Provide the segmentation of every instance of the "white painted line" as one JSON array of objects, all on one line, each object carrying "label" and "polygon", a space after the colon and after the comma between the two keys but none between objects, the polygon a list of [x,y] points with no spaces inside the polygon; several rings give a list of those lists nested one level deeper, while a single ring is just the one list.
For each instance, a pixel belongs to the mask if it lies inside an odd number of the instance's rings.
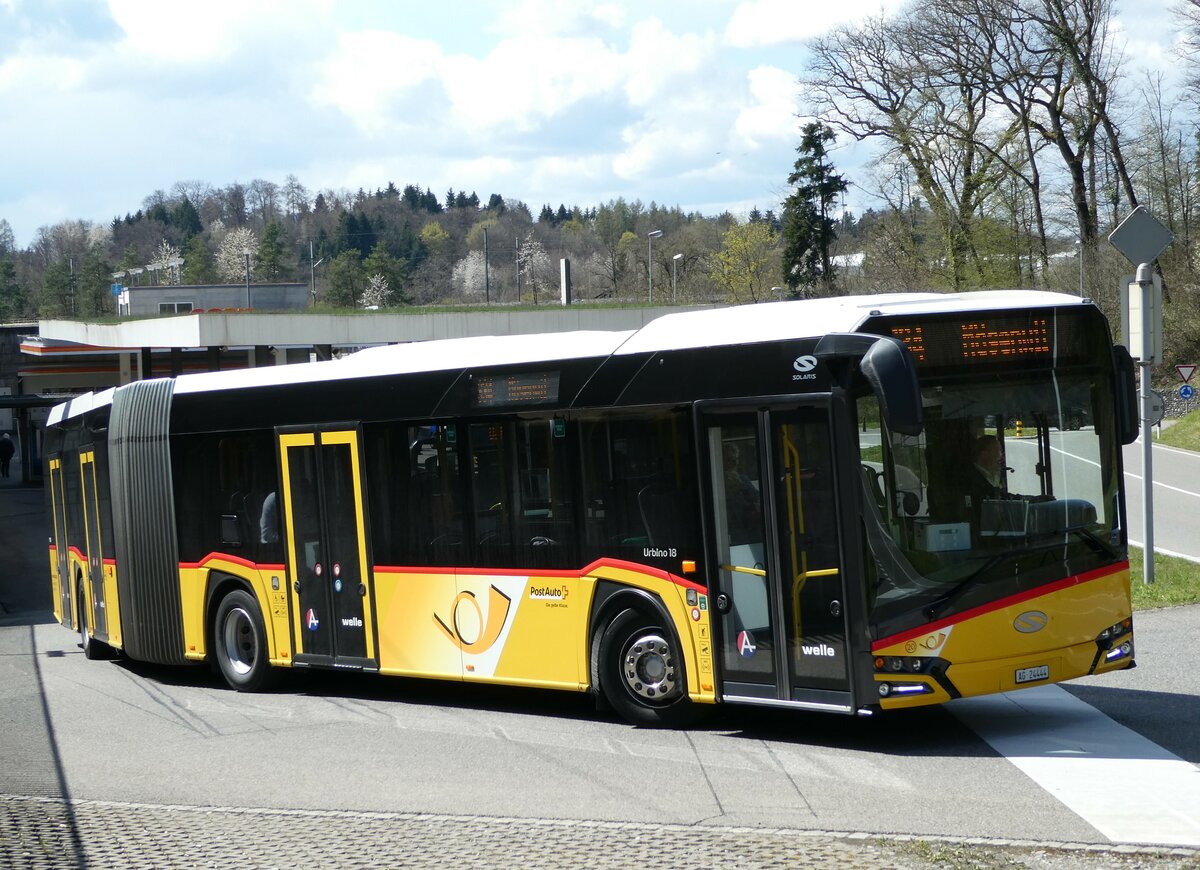
[{"label": "white painted line", "polygon": [[[1152,482],[1155,486],[1174,491],[1186,495],[1194,497],[1200,497],[1200,493],[1193,491],[1184,489],[1166,484],[1156,479]],[[1143,476],[1126,470],[1125,475],[1139,481],[1143,480]]]},{"label": "white painted line", "polygon": [[998,695],[954,701],[947,706],[956,716],[1042,788],[1113,842],[1200,846],[1200,769],[1120,724],[1058,686],[1044,686]]},{"label": "white painted line", "polygon": [[[1185,560],[1200,564],[1200,557],[1193,555],[1186,554],[1160,547],[1156,545],[1154,549],[1156,554],[1160,554]],[[1144,550],[1144,544],[1140,541],[1135,540],[1131,538],[1127,538],[1127,542],[1130,546],[1134,546]]]}]

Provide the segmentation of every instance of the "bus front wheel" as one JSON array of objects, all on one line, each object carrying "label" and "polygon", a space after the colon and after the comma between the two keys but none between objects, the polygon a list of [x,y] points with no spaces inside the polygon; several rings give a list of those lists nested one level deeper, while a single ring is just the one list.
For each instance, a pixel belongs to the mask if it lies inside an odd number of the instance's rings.
[{"label": "bus front wheel", "polygon": [[226,682],[235,690],[247,692],[262,691],[270,685],[273,675],[269,660],[265,632],[259,608],[255,598],[246,591],[238,589],[230,592],[222,599],[215,616],[212,635],[218,667]]},{"label": "bus front wheel", "polygon": [[687,724],[696,718],[695,708],[686,695],[685,686],[686,682],[680,654],[672,635],[655,619],[635,609],[626,609],[616,615],[604,630],[599,647],[601,688],[607,700],[621,717],[634,724],[646,726],[678,726]]}]

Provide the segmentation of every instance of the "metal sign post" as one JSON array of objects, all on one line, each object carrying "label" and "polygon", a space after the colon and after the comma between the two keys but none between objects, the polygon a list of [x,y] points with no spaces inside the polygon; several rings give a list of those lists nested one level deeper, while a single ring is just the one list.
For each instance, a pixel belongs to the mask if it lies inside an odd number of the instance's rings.
[{"label": "metal sign post", "polygon": [[1154,584],[1152,445],[1151,428],[1154,424],[1152,407],[1151,370],[1161,352],[1161,303],[1155,293],[1157,285],[1150,265],[1174,239],[1173,234],[1143,207],[1139,205],[1109,236],[1109,242],[1137,267],[1135,285],[1128,285],[1128,306],[1123,320],[1126,330],[1123,337],[1132,356],[1138,358],[1141,371],[1141,430],[1143,469],[1143,508],[1144,584]]}]

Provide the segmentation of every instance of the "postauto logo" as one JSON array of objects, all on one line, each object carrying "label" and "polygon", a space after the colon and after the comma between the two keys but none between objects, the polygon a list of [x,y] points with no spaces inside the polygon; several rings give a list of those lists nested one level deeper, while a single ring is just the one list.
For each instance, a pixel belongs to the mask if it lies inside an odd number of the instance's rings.
[{"label": "postauto logo", "polygon": [[[433,617],[436,624],[449,640],[465,652],[475,654],[483,653],[494,645],[502,632],[511,604],[511,599],[493,585],[489,590],[488,612],[485,622],[481,607],[473,592],[463,591],[456,596],[450,610],[449,624],[435,613]],[[469,609],[466,613],[466,624],[471,627],[463,630],[463,607],[474,608],[474,620]],[[472,630],[475,626],[482,626],[478,632]]]}]

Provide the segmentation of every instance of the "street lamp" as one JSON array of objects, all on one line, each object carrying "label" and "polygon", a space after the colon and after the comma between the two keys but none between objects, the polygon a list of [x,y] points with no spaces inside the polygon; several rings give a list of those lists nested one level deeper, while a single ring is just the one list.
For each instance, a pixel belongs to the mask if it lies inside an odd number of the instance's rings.
[{"label": "street lamp", "polygon": [[250,279],[250,264],[251,252],[249,248],[244,248],[243,252],[245,257],[245,280],[246,302],[246,308],[249,309],[251,307],[250,302],[250,291],[249,287]]},{"label": "street lamp", "polygon": [[652,250],[653,240],[663,235],[663,230],[654,230],[648,233],[648,298],[649,304],[653,304],[653,267]]},{"label": "street lamp", "polygon": [[676,293],[676,280],[677,276],[676,272],[678,261],[683,257],[683,253],[676,253],[672,259],[672,302],[675,303],[677,298]]},{"label": "street lamp", "polygon": [[1077,239],[1076,242],[1078,247],[1079,265],[1079,292],[1080,298],[1084,298],[1084,251],[1082,239]]}]

